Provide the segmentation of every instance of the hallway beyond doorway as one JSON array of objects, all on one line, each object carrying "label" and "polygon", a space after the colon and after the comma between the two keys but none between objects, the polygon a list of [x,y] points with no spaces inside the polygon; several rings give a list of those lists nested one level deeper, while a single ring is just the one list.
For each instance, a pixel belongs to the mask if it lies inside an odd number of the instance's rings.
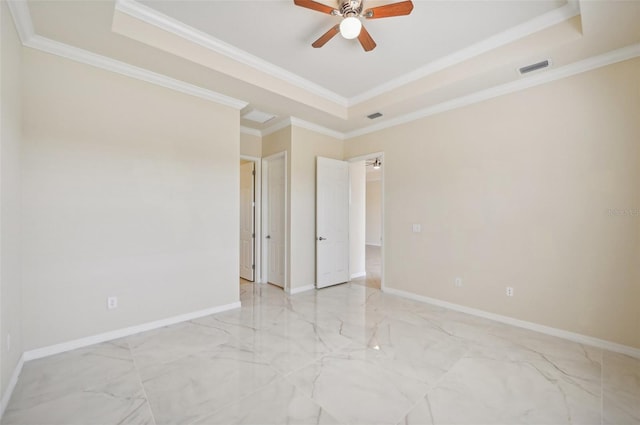
[{"label": "hallway beyond doorway", "polygon": [[352,280],[352,283],[363,285],[371,288],[380,289],[381,287],[381,246],[366,245],[365,264],[366,262],[366,276]]}]

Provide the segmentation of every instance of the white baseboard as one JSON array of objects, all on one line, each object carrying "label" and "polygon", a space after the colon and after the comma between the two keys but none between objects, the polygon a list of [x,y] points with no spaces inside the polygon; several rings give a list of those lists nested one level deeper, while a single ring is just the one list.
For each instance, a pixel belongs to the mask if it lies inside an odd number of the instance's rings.
[{"label": "white baseboard", "polygon": [[62,343],[26,351],[23,355],[24,361],[33,360],[104,342],[159,328],[230,310],[242,307],[239,301],[229,304],[184,314],[139,325],[129,327],[100,334],[82,338]]},{"label": "white baseboard", "polygon": [[381,247],[382,244],[378,242],[379,243],[368,243],[368,242],[364,245],[372,246]]},{"label": "white baseboard", "polygon": [[22,370],[24,363],[24,353],[20,358],[14,370],[10,380],[4,393],[2,396],[0,407],[0,419],[2,418],[10,400]]},{"label": "white baseboard", "polygon": [[353,279],[361,277],[365,277],[366,275],[366,271],[364,271],[360,272],[354,273],[350,275],[350,278]]},{"label": "white baseboard", "polygon": [[428,297],[392,288],[384,287],[383,292],[453,310],[518,327],[562,338],[582,344],[596,347],[623,354],[640,359],[640,349],[589,336],[551,327],[506,316],[496,314],[485,311]]},{"label": "white baseboard", "polygon": [[315,289],[315,285],[313,284],[309,285],[308,285],[300,287],[292,288],[289,290],[289,294],[292,295],[293,295],[311,290]]}]

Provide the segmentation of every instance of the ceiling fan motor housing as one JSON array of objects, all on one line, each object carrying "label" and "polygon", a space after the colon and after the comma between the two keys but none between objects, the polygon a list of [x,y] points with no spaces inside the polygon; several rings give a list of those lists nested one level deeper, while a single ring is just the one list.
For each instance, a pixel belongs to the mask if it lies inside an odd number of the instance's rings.
[{"label": "ceiling fan motor housing", "polygon": [[362,12],[363,7],[362,0],[341,0],[340,12],[342,16],[347,17],[355,16],[359,16]]}]

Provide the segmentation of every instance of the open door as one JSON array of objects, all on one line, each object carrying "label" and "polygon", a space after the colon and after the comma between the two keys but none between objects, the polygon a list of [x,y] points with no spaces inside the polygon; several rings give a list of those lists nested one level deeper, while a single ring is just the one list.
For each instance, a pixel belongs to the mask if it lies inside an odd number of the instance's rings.
[{"label": "open door", "polygon": [[349,166],[348,162],[325,158],[317,157],[316,178],[316,287],[321,288],[349,281]]},{"label": "open door", "polygon": [[265,238],[265,250],[263,254],[263,263],[266,267],[266,281],[285,289],[286,277],[285,273],[286,267],[286,196],[286,155],[278,154],[263,160],[263,177],[264,190],[263,194],[266,200],[266,207],[263,211]]},{"label": "open door", "polygon": [[251,282],[255,281],[255,264],[254,260],[255,256],[255,191],[255,163],[248,161],[240,165],[240,277]]}]

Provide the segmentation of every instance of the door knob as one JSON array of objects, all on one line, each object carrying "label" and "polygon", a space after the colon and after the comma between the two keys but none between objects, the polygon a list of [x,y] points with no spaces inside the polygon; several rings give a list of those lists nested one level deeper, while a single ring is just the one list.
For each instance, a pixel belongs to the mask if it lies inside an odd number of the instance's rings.
[{"label": "door knob", "polygon": [[319,237],[318,240],[321,241],[325,240],[327,239],[323,237]]}]

